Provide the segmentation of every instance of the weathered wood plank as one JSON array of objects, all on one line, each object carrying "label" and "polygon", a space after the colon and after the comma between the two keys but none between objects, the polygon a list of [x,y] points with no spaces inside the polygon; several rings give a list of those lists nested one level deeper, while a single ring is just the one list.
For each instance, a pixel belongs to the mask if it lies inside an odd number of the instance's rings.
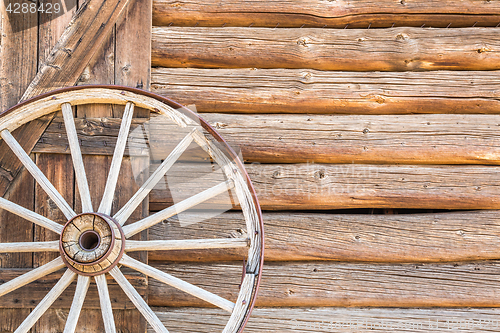
[{"label": "weathered wood plank", "polygon": [[[298,213],[284,212],[276,213],[264,212],[266,240],[265,261],[293,261],[332,260],[350,262],[421,262],[485,260],[498,258],[500,243],[497,236],[500,228],[500,221],[497,211],[477,211],[473,212],[389,215]],[[243,237],[246,233],[242,214],[238,212],[229,212],[211,218],[201,213],[192,212],[184,217],[192,217],[193,224],[182,224],[174,217],[150,229],[150,240],[169,240]],[[149,251],[149,261],[242,261],[245,257],[248,249],[219,249],[160,251]]]},{"label": "weathered wood plank", "polygon": [[[37,95],[61,87],[75,84],[86,66],[114,25],[129,0],[91,0],[83,3],[64,32],[49,56],[39,68],[38,72],[22,96],[21,101]],[[30,134],[18,137],[21,144],[29,153],[49,123],[51,118],[50,116],[45,119],[23,127],[23,131]],[[8,148],[0,145],[0,154],[3,158],[0,162],[0,166],[9,173],[11,178],[16,178],[22,167],[21,162],[7,154]],[[4,195],[10,185],[9,178],[2,177],[0,185],[0,194]],[[31,29],[34,38],[28,40],[33,43],[34,50],[37,44],[37,27]],[[30,49],[30,57],[26,56],[26,59],[35,59],[32,63],[36,67],[36,52]],[[18,55],[23,56],[17,48],[25,42],[17,42],[13,47]],[[22,64],[18,66],[12,66],[10,62],[8,66],[12,68],[23,68]]]},{"label": "weathered wood plank", "polygon": [[152,91],[186,105],[194,104],[199,112],[250,113],[327,113],[350,114],[402,114],[425,113],[500,113],[500,103],[497,99],[500,88],[497,71],[390,72],[333,72],[302,69],[208,69],[152,68]]},{"label": "weathered wood plank", "polygon": [[[64,199],[73,207],[74,197],[74,174],[72,162],[70,155],[53,154],[37,154],[36,159],[37,165],[55,187]],[[68,220],[43,189],[38,185],[35,186],[35,212],[63,225],[68,221]],[[34,232],[34,240],[38,242],[51,241],[59,241],[59,235],[49,230],[35,225]],[[33,263],[34,267],[38,267],[49,262],[59,256],[59,253],[42,252],[33,254]]]},{"label": "weathered wood plank", "polygon": [[[46,333],[59,333],[63,331],[69,310],[65,309],[51,309],[41,318],[43,319],[34,326],[35,332]],[[90,333],[104,332],[104,328],[102,316],[100,309],[88,309],[83,311],[79,321],[79,326],[77,326],[76,332],[81,333]],[[114,310],[114,316],[117,332],[138,332],[136,324],[142,320],[140,313],[134,310],[122,310],[118,311]],[[127,297],[124,294],[123,297]]]},{"label": "weathered wood plank", "polygon": [[[361,208],[408,208],[431,209],[498,209],[500,196],[498,188],[500,184],[497,175],[499,169],[495,166],[414,166],[399,165],[320,164],[247,164],[246,168],[255,187],[262,210],[307,210]],[[219,182],[220,174],[200,169],[199,165],[177,164],[167,174],[166,178],[169,188],[165,188],[165,182],[151,192],[150,199],[150,209],[154,211],[159,210],[173,203],[174,197],[177,202],[202,191]],[[228,196],[220,196],[207,201],[205,205],[199,205],[196,209],[207,209],[231,206]],[[203,179],[203,182],[191,182],[187,185],[183,183],[187,174],[196,179]],[[158,165],[152,165],[151,171]]]},{"label": "weathered wood plank", "polygon": [[[240,150],[245,162],[278,163],[367,163],[408,164],[500,164],[500,150],[497,144],[500,115],[388,115],[383,117],[368,115],[337,116],[333,115],[260,115],[214,114],[207,113],[200,115],[218,131],[233,148]],[[186,131],[177,127],[167,120],[163,121],[156,118],[148,124],[137,118],[132,125],[132,134],[127,145],[126,155],[151,156],[157,160],[164,159],[184,136]],[[76,118],[76,126],[84,154],[112,155],[121,120],[114,118]],[[56,117],[34,148],[34,152],[70,154],[63,119]],[[182,158],[201,159],[208,156],[202,150],[189,149]],[[145,136],[140,130],[134,131],[140,125],[149,129]]]},{"label": "weathered wood plank", "polygon": [[[53,12],[51,13],[44,12],[39,14],[39,18],[40,22],[38,30],[38,63],[41,64],[47,59],[76,11],[76,0],[66,1],[68,12],[60,16]],[[73,174],[72,162],[66,156],[52,155],[35,155],[37,165],[40,169],[48,178],[70,205],[73,208],[74,195]],[[34,211],[61,224],[65,224],[68,221],[62,213],[39,185],[35,185],[34,198],[35,202]],[[34,226],[34,241],[54,241],[59,240],[59,236],[53,232],[39,226]],[[42,253],[33,253],[33,267],[39,267],[55,259],[60,254],[44,252]],[[42,323],[46,318],[41,318]]]},{"label": "weathered wood plank", "polygon": [[482,28],[440,29],[401,28],[385,29],[312,29],[218,28],[154,27],[152,37],[152,65],[168,67],[222,68],[304,68],[328,71],[420,71],[443,70],[500,70],[500,40],[495,29]]},{"label": "weathered wood plank", "polygon": [[14,332],[29,314],[31,309],[2,309],[1,311],[0,330],[3,332],[9,333]]},{"label": "weathered wood plank", "polygon": [[[116,34],[116,39],[115,80],[115,84],[118,84],[148,90],[150,89],[151,55],[152,6],[152,0],[134,0],[129,3],[126,10],[123,15],[117,23]],[[136,110],[137,117],[148,117],[150,112]]]},{"label": "weathered wood plank", "polygon": [[[87,69],[88,74],[84,83],[109,83],[148,89],[150,82],[150,45],[151,15],[151,0],[133,0],[125,7],[123,15],[116,23],[113,33],[101,51],[100,55]],[[121,164],[118,185],[113,196],[113,211],[115,212],[122,207],[139,187],[142,178],[135,179],[129,158],[124,158]],[[111,158],[107,156],[85,156],[84,160],[87,166],[87,170],[103,170],[101,175],[92,177],[91,184],[91,192],[93,186],[93,197],[97,200],[93,205],[97,208],[100,204],[107,178],[110,172]],[[146,322],[139,312],[133,311],[115,313],[115,323],[118,330],[137,332],[145,332],[147,327]],[[99,105],[78,107],[77,115],[84,118],[95,117],[122,117],[125,109],[121,106]],[[140,219],[149,211],[146,200],[134,213],[131,218],[132,221]],[[114,153],[116,138],[110,136],[109,128],[102,131],[104,146],[111,145]],[[142,158],[136,159],[135,164],[147,169],[149,160],[148,155],[149,151],[145,149]],[[134,118],[149,118],[149,111],[141,109],[136,109],[133,114]],[[92,153],[101,155],[103,150],[97,149]],[[147,256],[143,253],[141,258],[147,261]],[[114,123],[120,127],[121,119]]]},{"label": "weathered wood plank", "polygon": [[428,27],[448,27],[495,26],[500,22],[500,18],[494,14],[500,12],[500,7],[496,2],[458,1],[454,0],[442,1],[437,0],[427,1],[395,1],[391,0],[373,1],[369,0],[352,2],[342,1],[330,1],[310,0],[290,1],[272,0],[274,1],[258,0],[249,2],[236,0],[224,1],[213,0],[202,1],[154,0],[153,11],[153,24],[158,25],[195,26],[220,26],[289,27],[318,27],[343,28],[347,26],[354,28],[385,28],[393,26],[414,26],[419,27],[424,24]]},{"label": "weathered wood plank", "polygon": [[[49,275],[10,293],[0,298],[0,308],[34,308],[52,288],[62,275],[62,271]],[[114,309],[132,309],[133,305],[112,278],[108,277],[109,288],[111,296],[111,301]],[[69,309],[72,303],[76,284],[76,280],[58,299],[51,308],[55,309]],[[100,309],[99,299],[96,284],[92,282],[87,295],[84,305],[84,309]],[[129,271],[127,277],[141,295],[147,294],[147,284],[145,278]],[[0,280],[2,283],[10,280],[28,271],[25,269],[2,269],[0,272]]]},{"label": "weathered wood plank", "polygon": [[[12,6],[15,2],[14,0],[0,2],[1,29],[0,46],[1,44],[0,70],[0,112],[16,104],[31,81],[36,74],[37,68],[37,63],[38,25],[37,15],[9,15],[6,9],[9,4]],[[0,145],[0,195],[4,196],[13,179],[17,176],[22,165],[11,151],[7,145],[2,141]],[[26,131],[22,128],[12,134],[17,138],[22,138],[31,139],[34,145],[37,141],[31,135],[30,131]],[[35,122],[33,126],[39,131],[45,129],[44,125],[39,122]]]},{"label": "weathered wood plank", "polygon": [[[447,332],[472,332],[477,331],[500,332],[499,309],[473,308],[443,308],[439,309],[385,308],[255,308],[245,329],[249,333],[272,332],[276,333],[303,332],[328,333],[333,332],[367,331],[382,332]],[[163,321],[167,328],[178,332],[193,333],[206,332],[208,326],[215,332],[222,331],[227,321],[227,316],[222,310],[214,309],[184,308],[180,309],[164,308],[153,308],[157,315]]]},{"label": "weathered wood plank", "polygon": [[[499,294],[492,291],[497,289],[499,284],[499,262],[428,264],[353,264],[316,262],[318,263],[267,263],[264,267],[257,305],[261,307],[325,307],[329,306],[350,307],[499,307]],[[192,265],[186,264],[167,264],[154,266],[175,276],[232,301],[236,299],[241,278],[241,263],[231,264],[214,264]],[[149,284],[150,291],[149,302],[152,306],[195,306],[208,307],[206,303],[177,290],[166,287],[158,281],[150,279]]]},{"label": "weathered wood plank", "polygon": [[[7,6],[15,4],[16,0],[0,1],[0,112],[16,104],[29,84],[36,74],[37,69],[38,15],[10,15],[6,10]],[[3,141],[0,144],[0,195],[30,210],[34,210],[34,182],[28,171],[14,170],[12,163],[22,166],[17,158]],[[0,242],[20,242],[33,240],[33,224],[17,216],[5,211],[0,211]],[[30,309],[1,309],[0,314],[0,331],[13,332],[29,314]],[[0,255],[0,265],[3,269],[13,267],[31,268],[33,264],[33,257],[31,253],[10,253]],[[20,129],[13,133],[14,137],[31,139],[36,142],[28,131]],[[32,126],[38,130],[41,122],[35,122]],[[9,191],[6,189],[11,186]],[[17,179],[13,179],[17,175]]]},{"label": "weathered wood plank", "polygon": [[24,94],[22,100],[35,96],[53,89],[75,84],[89,62],[112,30],[115,23],[118,19],[128,3],[128,0],[92,0],[83,2],[73,18],[57,42],[49,56],[40,67],[39,72]]}]

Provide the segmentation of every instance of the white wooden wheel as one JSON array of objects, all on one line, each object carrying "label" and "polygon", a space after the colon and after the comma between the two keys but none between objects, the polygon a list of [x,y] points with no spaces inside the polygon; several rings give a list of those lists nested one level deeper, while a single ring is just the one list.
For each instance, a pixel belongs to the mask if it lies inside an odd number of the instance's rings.
[{"label": "white wooden wheel", "polygon": [[[0,243],[0,253],[15,252],[56,252],[60,255],[57,259],[0,285],[0,297],[59,270],[66,270],[59,281],[17,329],[16,333],[29,331],[69,285],[76,281],[76,289],[64,331],[65,333],[76,332],[78,321],[90,283],[95,282],[98,291],[105,331],[109,333],[116,331],[106,277],[107,273],[112,277],[156,332],[167,332],[168,325],[163,324],[120,270],[124,266],[205,301],[230,313],[223,333],[241,332],[253,308],[262,271],[264,238],[262,218],[255,192],[242,164],[234,152],[211,127],[194,113],[180,105],[156,95],[135,89],[115,86],[86,86],[67,88],[42,95],[18,105],[0,114],[0,135],[40,186],[54,202],[67,219],[67,223],[63,225],[0,197],[0,208],[15,214],[35,224],[60,235],[60,241],[13,243]],[[133,258],[128,253],[140,251],[200,250],[247,248],[245,272],[237,299],[229,300]],[[113,213],[112,208],[125,150],[130,136],[134,110],[138,107],[145,108],[164,118],[174,126],[185,131],[184,137],[180,140],[125,205]],[[72,158],[76,182],[81,201],[81,211],[75,212],[23,149],[11,133],[21,125],[53,112],[62,112],[69,148]],[[101,103],[125,106],[105,187],[98,207],[93,207],[91,194],[72,109],[80,105]],[[242,225],[246,231],[242,237],[220,238],[137,241],[129,238],[170,218],[206,202],[224,193],[228,194],[243,212]],[[137,221],[129,221],[130,216],[190,146],[195,145],[207,154],[207,160],[220,168],[223,179],[218,183]]]}]

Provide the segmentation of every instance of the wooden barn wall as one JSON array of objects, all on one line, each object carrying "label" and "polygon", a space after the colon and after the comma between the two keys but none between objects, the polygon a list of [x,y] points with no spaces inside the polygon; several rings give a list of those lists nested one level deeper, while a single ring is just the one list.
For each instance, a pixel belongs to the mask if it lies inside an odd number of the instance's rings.
[{"label": "wooden barn wall", "polygon": [[[196,108],[233,146],[240,148],[263,208],[266,231],[266,261],[258,304],[245,332],[379,332],[498,331],[498,282],[499,272],[497,230],[500,226],[498,183],[500,107],[500,3],[495,1],[327,1],[311,0],[289,1],[194,1],[154,0],[153,5],[152,64],[152,91]],[[212,250],[207,252],[187,251],[149,253],[149,263],[231,299],[238,282],[236,278],[215,286],[204,278],[221,270],[237,273],[243,251]],[[151,280],[149,302],[171,331],[190,332],[221,331],[226,319],[223,313]],[[240,212],[232,211],[193,227],[181,228],[173,222],[152,229],[150,239],[177,238],[193,233],[213,237],[228,237]],[[158,190],[150,195],[150,207],[154,212],[172,203],[169,192]],[[226,232],[211,226],[224,223]]]}]

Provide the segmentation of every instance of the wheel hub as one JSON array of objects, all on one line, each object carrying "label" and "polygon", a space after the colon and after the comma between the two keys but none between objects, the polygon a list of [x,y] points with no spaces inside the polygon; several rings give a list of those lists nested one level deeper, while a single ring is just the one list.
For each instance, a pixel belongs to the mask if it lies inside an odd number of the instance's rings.
[{"label": "wheel hub", "polygon": [[67,266],[75,272],[82,275],[93,276],[105,273],[115,267],[123,255],[125,238],[121,226],[109,216],[103,214],[93,213],[85,213],[79,215],[68,221],[64,228],[60,238],[60,252]]}]

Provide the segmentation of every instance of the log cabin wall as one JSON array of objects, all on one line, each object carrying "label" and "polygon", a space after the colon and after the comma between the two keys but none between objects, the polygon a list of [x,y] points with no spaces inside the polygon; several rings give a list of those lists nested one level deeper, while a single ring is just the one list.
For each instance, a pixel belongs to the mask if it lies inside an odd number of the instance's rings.
[{"label": "log cabin wall", "polygon": [[[454,330],[499,332],[499,254],[499,196],[500,57],[500,3],[496,1],[413,1],[409,0],[353,1],[263,1],[190,1],[154,0],[153,9],[151,90],[197,109],[233,147],[239,147],[262,204],[266,233],[266,262],[257,306],[245,332],[357,332],[366,330],[418,332]],[[176,292],[163,290],[155,281],[150,280],[149,302],[173,332],[222,331],[221,312]],[[216,270],[238,271],[240,266],[238,252],[223,252],[202,256],[194,251],[174,254],[158,253],[148,255],[151,263],[198,284]],[[150,232],[150,237],[182,237],[186,232],[172,220]],[[150,197],[150,209],[157,210],[171,203],[170,193],[155,190]],[[212,287],[208,281],[200,284],[230,299],[234,280]],[[230,231],[237,210],[215,218]],[[182,311],[193,313],[193,322],[183,320]],[[207,222],[203,234],[217,235]]]},{"label": "log cabin wall", "polygon": [[[118,22],[80,78],[80,83],[117,83],[147,89],[151,80],[151,90],[197,109],[234,147],[240,148],[263,208],[266,231],[266,258],[259,300],[245,332],[356,332],[365,330],[418,332],[459,330],[500,332],[500,284],[499,195],[500,63],[500,2],[479,0],[445,1],[337,1],[310,0],[288,1],[186,1],[154,0],[152,12],[149,1],[138,0],[125,11],[125,18]],[[40,15],[37,22],[18,20],[16,29],[6,23],[5,4],[2,8],[0,99],[3,110],[19,101],[74,12],[53,20]],[[239,282],[242,253],[236,250],[204,252],[190,251],[149,253],[150,264],[233,301]],[[222,312],[151,279],[135,278],[134,285],[143,285],[142,292],[170,332],[220,332],[228,319]],[[32,151],[32,157],[51,178],[66,198],[75,204],[70,157],[58,140],[62,120],[56,116],[45,131],[46,124],[39,124],[37,132],[45,132]],[[199,238],[222,237],[245,233],[234,222],[240,213],[235,209],[203,223],[181,228],[174,218],[150,230],[149,239],[180,239],[189,234]],[[12,297],[1,299],[0,331],[12,332],[53,285],[55,279],[45,279]],[[24,171],[5,194],[9,199],[57,219],[48,201]],[[42,231],[5,212],[1,212],[0,241],[46,240]],[[112,300],[119,331],[140,332],[147,327],[123,295]],[[34,328],[33,332],[61,332],[73,294],[68,291]],[[2,281],[20,273],[6,268],[36,267],[50,258],[20,254],[1,255]],[[83,320],[87,332],[103,331],[95,290],[85,305]],[[78,109],[78,117],[108,117],[106,130],[111,137],[121,110],[104,107]],[[98,147],[84,152],[87,165],[106,165],[114,147]],[[149,210],[158,211],[173,202],[169,191],[154,190],[149,199]],[[0,187],[2,194],[13,177],[4,172],[8,157],[0,154]],[[234,278],[215,282],[209,278],[223,271]],[[151,42],[141,34],[151,30],[151,12],[153,24]],[[169,176],[182,178],[191,166]],[[17,133],[29,140],[33,132]],[[69,78],[61,85],[74,85]],[[159,161],[151,160],[152,171]]]}]

